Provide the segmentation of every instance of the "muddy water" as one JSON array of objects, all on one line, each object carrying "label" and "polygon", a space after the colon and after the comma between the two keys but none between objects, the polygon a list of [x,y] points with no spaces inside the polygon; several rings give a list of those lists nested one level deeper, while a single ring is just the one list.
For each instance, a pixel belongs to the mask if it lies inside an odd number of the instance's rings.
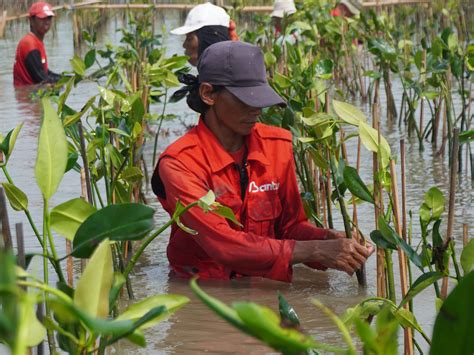
[{"label": "muddy water", "polygon": [[[168,233],[157,239],[149,248],[133,278],[134,291],[138,299],[161,293],[174,293],[190,296],[191,302],[172,317],[147,332],[148,349],[137,349],[124,341],[116,347],[114,353],[125,354],[131,351],[142,354],[159,353],[167,354],[212,353],[240,353],[263,354],[272,350],[235,330],[211,312],[191,294],[187,281],[170,279],[167,261],[165,253]],[[294,281],[291,285],[263,279],[250,279],[228,282],[210,281],[201,283],[202,287],[212,295],[227,303],[239,300],[249,300],[263,304],[277,310],[277,291],[282,292],[298,312],[304,328],[322,342],[342,344],[341,337],[331,322],[311,304],[311,300],[316,297],[339,314],[364,298],[375,294],[375,257],[371,257],[367,265],[368,288],[360,288],[355,278],[335,271],[321,272],[297,266],[294,272]],[[4,134],[23,121],[24,126],[8,166],[10,174],[17,185],[27,193],[34,219],[41,229],[42,202],[39,190],[34,182],[34,168],[40,111],[37,101],[30,99],[30,92],[14,91],[12,83],[12,67],[17,42],[28,29],[26,22],[7,29],[5,40],[0,40],[0,131]],[[413,210],[414,221],[413,232],[415,241],[419,232],[417,211],[425,192],[432,186],[438,186],[444,193],[448,192],[449,174],[446,159],[435,155],[427,144],[425,152],[419,152],[416,140],[409,139],[407,143],[407,208]],[[72,45],[71,22],[67,15],[57,17],[54,31],[45,40],[51,69],[58,72],[70,69],[69,60],[75,52]],[[473,187],[469,176],[463,173],[459,178],[456,199],[456,215],[455,236],[459,246],[463,222],[474,228],[474,212],[472,207]],[[160,151],[185,131],[185,125],[196,123],[197,117],[182,104],[170,104],[168,111],[176,114],[181,118],[164,124],[164,134],[160,139],[159,145]],[[430,334],[435,312],[432,292],[428,290],[416,297],[415,313],[421,326]],[[80,195],[79,176],[74,172],[68,172],[51,202],[51,207]],[[82,83],[73,92],[68,103],[76,109],[80,108],[96,90],[94,84]],[[396,124],[383,123],[383,133],[390,143],[394,154],[399,155],[399,139],[406,136],[403,126],[400,130]],[[25,218],[17,212],[10,210],[10,224],[24,222],[27,250],[38,250],[38,244]],[[112,18],[98,38],[100,43],[118,43],[119,36],[115,31],[123,25],[121,20]],[[359,223],[364,234],[368,235],[374,226],[374,210],[362,205],[359,209]],[[361,174],[365,182],[371,182],[371,154],[363,150]],[[169,218],[149,191],[148,196],[152,206],[156,208],[156,224],[161,224]],[[158,20],[170,29],[182,21],[178,13],[170,12]],[[180,39],[173,37],[166,39],[169,54],[182,52]],[[349,161],[355,162],[356,141],[352,140],[348,147]],[[64,253],[64,242],[59,236],[57,240],[60,255]],[[395,95],[398,104],[401,97],[400,87],[395,83]],[[146,152],[146,159],[151,165],[152,153],[149,148]],[[151,111],[160,112],[162,107],[154,106]],[[342,229],[341,221],[336,221],[337,228]],[[420,345],[426,349],[426,344],[420,339]]]}]

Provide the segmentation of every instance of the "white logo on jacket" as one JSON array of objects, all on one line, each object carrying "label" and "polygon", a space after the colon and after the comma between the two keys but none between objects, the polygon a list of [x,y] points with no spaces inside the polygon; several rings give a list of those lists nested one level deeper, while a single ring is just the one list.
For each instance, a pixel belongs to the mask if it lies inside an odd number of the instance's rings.
[{"label": "white logo on jacket", "polygon": [[270,191],[275,191],[279,189],[280,183],[276,183],[272,181],[271,183],[263,184],[259,186],[253,181],[251,181],[249,185],[249,187],[248,192],[251,193],[263,192]]}]

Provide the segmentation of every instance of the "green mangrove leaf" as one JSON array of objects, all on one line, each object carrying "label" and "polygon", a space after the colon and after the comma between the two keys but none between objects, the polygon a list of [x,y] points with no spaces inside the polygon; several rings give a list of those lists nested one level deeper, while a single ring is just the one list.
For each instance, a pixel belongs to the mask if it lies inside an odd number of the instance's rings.
[{"label": "green mangrove leaf", "polygon": [[155,318],[151,321],[142,325],[139,329],[145,329],[151,327],[156,324],[165,319],[189,302],[189,298],[181,295],[165,294],[167,295],[156,295],[145,299],[132,305],[116,318],[116,320],[137,320],[142,317],[152,309],[161,306],[165,307],[165,311],[160,316]]},{"label": "green mangrove leaf", "polygon": [[323,312],[338,328],[342,335],[342,336],[348,347],[347,351],[345,353],[352,355],[356,355],[356,350],[350,334],[349,330],[341,319],[328,308],[324,305],[317,299],[313,299],[312,302],[313,304],[323,311]]},{"label": "green mangrove leaf", "polygon": [[275,73],[273,79],[274,82],[282,89],[286,89],[290,87],[291,87],[292,84],[290,79],[286,76],[283,75],[276,72]]},{"label": "green mangrove leaf", "polygon": [[124,275],[119,272],[114,272],[113,279],[113,283],[111,288],[109,292],[109,307],[112,308],[115,306],[115,303],[123,286],[126,282],[126,277],[125,279]]},{"label": "green mangrove leaf", "polygon": [[365,115],[356,107],[350,104],[336,100],[333,100],[333,107],[335,112],[341,119],[347,123],[355,126],[359,126],[359,122],[366,122],[367,120]]},{"label": "green mangrove leaf", "polygon": [[7,160],[9,160],[8,159],[12,153],[19,133],[22,129],[23,123],[21,123],[8,133],[1,145],[2,147],[1,151],[2,150],[6,156]]},{"label": "green mangrove leaf", "polygon": [[401,307],[412,299],[418,294],[426,288],[431,285],[435,282],[443,277],[444,275],[443,273],[435,271],[429,272],[423,274],[413,283],[405,296],[400,303],[399,307]]},{"label": "green mangrove leaf", "polygon": [[287,322],[289,324],[287,325],[295,326],[299,326],[300,324],[299,318],[294,308],[289,304],[284,296],[279,292],[278,291],[279,306],[279,310],[280,316],[282,320]]},{"label": "green mangrove leaf", "polygon": [[427,226],[431,220],[431,211],[429,207],[426,203],[422,203],[419,210],[420,223],[421,221],[423,225]]},{"label": "green mangrove leaf", "polygon": [[36,314],[35,305],[36,307],[36,296],[30,295],[22,295],[19,310],[20,314],[19,315],[20,325],[19,323],[18,331],[17,342],[23,344],[27,347],[32,347],[37,345],[42,342],[45,338],[46,334],[46,330],[42,323],[37,319]]},{"label": "green mangrove leaf", "polygon": [[[129,114],[133,122],[142,122],[145,111],[145,109],[143,101],[141,97],[141,96],[136,95],[135,99],[132,101],[131,108]],[[177,80],[173,73],[172,76]]]},{"label": "green mangrove leaf", "polygon": [[140,182],[143,178],[143,174],[141,170],[137,167],[129,167],[125,169],[124,169],[122,173],[121,174],[122,179],[126,181],[131,184]]},{"label": "green mangrove leaf", "polygon": [[474,130],[466,130],[468,131],[461,132],[459,135],[459,143],[462,144],[474,141]]},{"label": "green mangrove leaf", "polygon": [[351,193],[360,199],[369,202],[373,204],[374,202],[373,198],[369,190],[360,177],[356,169],[349,166],[345,166],[343,172],[344,182],[347,187]]},{"label": "green mangrove leaf", "polygon": [[76,55],[74,55],[70,62],[72,68],[75,73],[80,76],[84,76],[85,74],[86,66],[84,62],[81,58]]},{"label": "green mangrove leaf", "polygon": [[275,349],[287,354],[292,353],[296,354],[316,347],[315,341],[310,337],[301,333],[294,329],[281,327],[280,322],[280,318],[269,308],[250,302],[235,302],[232,307],[236,310],[237,314],[251,332],[253,336],[263,341]]},{"label": "green mangrove leaf", "polygon": [[416,252],[406,241],[401,238],[391,226],[387,223],[382,215],[378,217],[379,226],[380,230],[384,238],[388,241],[394,241],[396,245],[400,247],[405,253],[411,262],[413,262],[418,268],[423,269],[423,263],[420,256]]},{"label": "green mangrove leaf", "polygon": [[85,68],[86,69],[90,68],[94,63],[96,59],[96,50],[94,49],[90,49],[86,54],[84,58],[84,62]]},{"label": "green mangrove leaf", "polygon": [[47,300],[55,313],[55,315],[59,314],[63,317],[67,315],[67,318],[77,322],[78,319],[88,327],[94,335],[110,336],[114,337],[108,343],[110,344],[123,337],[127,337],[144,324],[161,315],[165,311],[165,307],[160,307],[153,309],[144,316],[135,322],[128,320],[110,320],[98,318],[94,318],[73,303],[71,302],[65,302],[64,300],[57,298]]},{"label": "green mangrove leaf", "polygon": [[75,235],[73,242],[73,249],[72,256],[80,258],[88,258],[92,253],[98,244],[107,238],[114,241],[137,240],[141,239],[153,229],[154,223],[153,219],[154,209],[144,205],[135,203],[120,204],[110,205],[96,212],[88,217],[80,226]]},{"label": "green mangrove leaf", "polygon": [[440,94],[438,92],[434,91],[426,91],[421,93],[421,97],[425,98],[429,100],[433,100],[439,96]]},{"label": "green mangrove leaf", "polygon": [[379,146],[378,131],[368,125],[365,122],[361,121],[359,123],[359,133],[361,140],[363,144],[368,150],[379,154],[381,161],[382,165],[384,168],[388,166],[391,155],[391,151],[390,147],[384,137],[380,135],[380,144]]},{"label": "green mangrove leaf", "polygon": [[315,142],[315,138],[311,137],[299,137],[298,140],[302,143],[310,143]]},{"label": "green mangrove leaf", "polygon": [[393,309],[390,307],[384,307],[377,316],[376,323],[377,342],[379,351],[378,354],[391,355],[397,355],[398,353],[397,333],[399,328],[399,324],[396,318],[393,314]]},{"label": "green mangrove leaf", "polygon": [[217,202],[215,202],[212,206],[212,213],[216,214],[227,219],[231,221],[235,224],[239,226],[243,227],[242,225],[237,219],[231,208],[228,207],[221,204]]},{"label": "green mangrove leaf", "polygon": [[354,324],[355,322],[355,328],[358,335],[364,345],[364,351],[370,351],[375,354],[380,354],[377,342],[377,335],[375,331],[367,321],[359,319],[355,319]]},{"label": "green mangrove leaf", "polygon": [[24,211],[28,209],[28,199],[24,192],[14,185],[6,182],[2,184],[6,195],[9,201],[11,206],[14,210],[19,211],[23,210]]},{"label": "green mangrove leaf", "polygon": [[308,112],[308,115],[305,115],[301,117],[301,121],[306,125],[312,127],[319,127],[323,129],[334,122],[334,117],[326,113],[321,112],[311,113]]},{"label": "green mangrove leaf", "polygon": [[188,58],[187,56],[182,56],[172,55],[174,56],[165,59],[160,65],[161,68],[166,68],[171,70],[175,69],[179,69],[187,64]]},{"label": "green mangrove leaf", "polygon": [[252,334],[246,325],[241,319],[238,314],[235,310],[219,300],[211,296],[206,293],[199,287],[195,277],[190,282],[190,286],[194,294],[207,306],[219,316],[241,331],[249,335],[253,335]]},{"label": "green mangrove leaf", "polygon": [[430,355],[442,355],[449,354],[453,355],[470,354],[474,353],[474,317],[473,318],[474,310],[474,270],[467,274],[451,292],[442,305],[435,322],[432,338],[432,343],[430,351]]},{"label": "green mangrove leaf", "polygon": [[389,249],[396,250],[397,248],[396,244],[394,243],[390,240],[385,238],[385,237],[379,230],[375,230],[370,233],[370,235],[371,239],[377,247],[384,249]]},{"label": "green mangrove leaf", "polygon": [[330,168],[328,162],[321,154],[318,150],[311,146],[309,149],[308,149],[313,161],[317,166],[325,171]]},{"label": "green mangrove leaf", "polygon": [[144,334],[138,329],[137,328],[134,332],[126,337],[128,341],[132,342],[132,343],[141,347],[146,347],[146,340]]},{"label": "green mangrove leaf", "polygon": [[358,304],[353,308],[348,308],[345,312],[341,317],[341,321],[346,325],[349,329],[356,319],[367,320],[370,316],[375,316],[388,304],[393,308],[397,307],[390,300],[386,299],[366,299]]},{"label": "green mangrove leaf", "polygon": [[445,209],[445,199],[443,193],[436,187],[431,187],[426,193],[424,197],[424,202],[431,209],[432,219],[439,219],[444,211]]},{"label": "green mangrove leaf", "polygon": [[51,210],[50,218],[51,228],[61,235],[72,241],[77,231],[83,222],[91,215],[97,211],[95,207],[91,205],[82,198],[75,198],[57,206]]},{"label": "green mangrove leaf", "polygon": [[277,59],[276,57],[272,52],[268,51],[264,54],[264,58],[265,64],[267,68],[270,67],[276,63]]},{"label": "green mangrove leaf", "polygon": [[473,270],[474,266],[474,239],[471,239],[465,247],[463,248],[460,259],[461,265],[463,269],[464,273],[464,275],[466,275]]},{"label": "green mangrove leaf", "polygon": [[44,115],[39,135],[37,158],[35,168],[35,174],[38,185],[45,199],[49,199],[56,191],[62,179],[66,169],[68,156],[68,149],[66,137],[62,123],[48,98],[42,98]]},{"label": "green mangrove leaf", "polygon": [[316,77],[318,77],[322,79],[327,80],[331,78],[333,74],[334,62],[330,59],[324,59],[319,61],[315,68]]},{"label": "green mangrove leaf", "polygon": [[164,87],[168,88],[179,87],[181,84],[178,80],[176,76],[173,72],[169,71],[168,70],[166,77],[164,81],[163,80]]},{"label": "green mangrove leaf", "polygon": [[211,207],[214,202],[215,202],[216,198],[214,192],[211,190],[209,190],[207,194],[199,199],[199,205],[202,209],[207,210],[205,209],[210,210]]},{"label": "green mangrove leaf", "polygon": [[98,86],[99,93],[102,99],[109,105],[113,107],[116,95],[111,91],[100,86]]},{"label": "green mangrove leaf", "polygon": [[111,288],[113,280],[113,267],[111,247],[108,239],[104,239],[99,245],[89,261],[81,277],[78,282],[74,295],[74,304],[90,316],[94,318],[104,318],[108,317],[109,309],[109,292]]},{"label": "green mangrove leaf", "polygon": [[400,308],[393,312],[394,315],[400,323],[404,328],[410,328],[414,329],[420,333],[420,334],[424,334],[424,332],[420,325],[418,323],[413,313],[412,313],[408,310],[404,308]]},{"label": "green mangrove leaf", "polygon": [[90,98],[82,108],[81,110],[72,115],[69,115],[64,118],[63,123],[63,127],[67,127],[75,123],[81,119],[81,118],[90,107],[94,104],[96,98],[95,94],[94,96]]}]

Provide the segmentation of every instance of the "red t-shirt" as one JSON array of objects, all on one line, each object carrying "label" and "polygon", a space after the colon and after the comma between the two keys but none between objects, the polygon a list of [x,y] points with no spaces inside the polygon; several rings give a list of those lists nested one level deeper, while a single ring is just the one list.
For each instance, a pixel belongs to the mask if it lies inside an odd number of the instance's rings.
[{"label": "red t-shirt", "polygon": [[48,76],[48,63],[44,43],[30,31],[29,33],[22,38],[18,44],[16,52],[15,62],[13,71],[14,77],[14,85],[19,86],[36,84],[40,82],[39,78],[36,79],[32,77],[31,72],[27,66],[26,61],[29,55],[30,55],[35,51],[39,51],[39,57],[41,61],[41,64],[37,64],[43,67],[35,70],[44,71],[44,76]]}]

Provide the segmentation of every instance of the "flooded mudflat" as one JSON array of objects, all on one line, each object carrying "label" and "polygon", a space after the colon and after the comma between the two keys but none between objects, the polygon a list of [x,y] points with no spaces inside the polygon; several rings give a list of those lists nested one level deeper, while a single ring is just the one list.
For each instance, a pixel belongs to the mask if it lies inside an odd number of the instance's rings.
[{"label": "flooded mudflat", "polygon": [[[261,354],[273,351],[255,340],[240,333],[215,315],[193,296],[186,280],[170,279],[166,256],[167,234],[163,234],[149,247],[132,280],[136,299],[160,293],[173,293],[185,295],[191,298],[191,302],[166,321],[147,331],[148,348],[142,350],[124,342],[115,347],[115,353],[126,354],[132,351],[143,354],[156,353],[182,354],[207,352],[212,353],[242,353]],[[339,314],[364,298],[375,294],[375,257],[371,257],[367,265],[368,288],[360,288],[355,278],[336,271],[320,272],[297,266],[294,271],[294,283],[287,284],[261,279],[246,279],[229,282],[200,282],[205,291],[227,303],[239,300],[249,300],[277,309],[277,291],[282,292],[298,313],[305,330],[320,341],[341,344],[341,337],[331,321],[315,308],[311,301],[315,297]],[[28,196],[34,220],[41,221],[42,201],[40,192],[34,181],[34,169],[40,118],[39,101],[32,99],[29,92],[13,90],[12,69],[17,41],[28,31],[26,20],[7,29],[5,40],[0,40],[0,131],[4,134],[23,121],[24,127],[19,137],[9,166],[10,174],[17,184]],[[449,170],[446,157],[437,156],[426,143],[424,152],[419,151],[416,138],[407,141],[406,179],[407,187],[407,209],[413,211],[413,235],[415,242],[419,233],[418,210],[425,192],[432,186],[436,186],[447,195],[449,183]],[[58,16],[54,29],[45,40],[51,70],[59,72],[70,70],[69,60],[74,54],[70,18],[67,14]],[[471,231],[474,227],[474,211],[472,204],[474,188],[470,177],[464,173],[459,176],[456,202],[455,225],[455,236],[459,246],[462,238],[462,223],[467,224]],[[164,135],[159,139],[160,151],[185,131],[186,127],[197,122],[197,116],[183,102],[169,105],[168,110],[177,115],[179,119],[164,122]],[[435,315],[433,296],[430,289],[417,297],[415,304],[415,314],[421,326],[430,334]],[[65,176],[57,193],[51,201],[51,207],[81,195],[78,173],[70,171]],[[382,118],[382,133],[387,139],[395,156],[399,150],[399,139],[406,136],[404,125],[399,129],[397,122],[389,123]],[[68,101],[71,106],[78,110],[97,89],[95,83],[82,83],[74,89]],[[121,20],[112,17],[98,37],[98,43],[116,43],[119,39],[117,31],[123,24]],[[20,222],[24,224],[27,250],[38,250],[39,246],[23,215],[10,209],[10,225]],[[374,209],[362,205],[358,211],[359,226],[366,236],[374,229]],[[164,24],[168,29],[177,26],[182,20],[179,13],[172,11],[158,19],[157,29]],[[155,217],[157,226],[169,220],[167,216],[149,189],[147,195],[150,205],[156,209]],[[180,37],[167,36],[165,44],[169,55],[182,52]],[[372,177],[371,163],[362,163],[360,176],[367,181]],[[355,161],[356,140],[350,140],[348,145],[349,161]],[[401,105],[401,86],[395,81],[394,92],[397,106]],[[145,158],[150,170],[152,158],[152,144],[148,143]],[[371,154],[363,150],[361,162],[370,162]],[[64,254],[65,250],[62,241],[58,236],[59,253]],[[155,104],[150,111],[159,112],[162,108]],[[342,221],[336,221],[337,228],[342,229]]]}]

